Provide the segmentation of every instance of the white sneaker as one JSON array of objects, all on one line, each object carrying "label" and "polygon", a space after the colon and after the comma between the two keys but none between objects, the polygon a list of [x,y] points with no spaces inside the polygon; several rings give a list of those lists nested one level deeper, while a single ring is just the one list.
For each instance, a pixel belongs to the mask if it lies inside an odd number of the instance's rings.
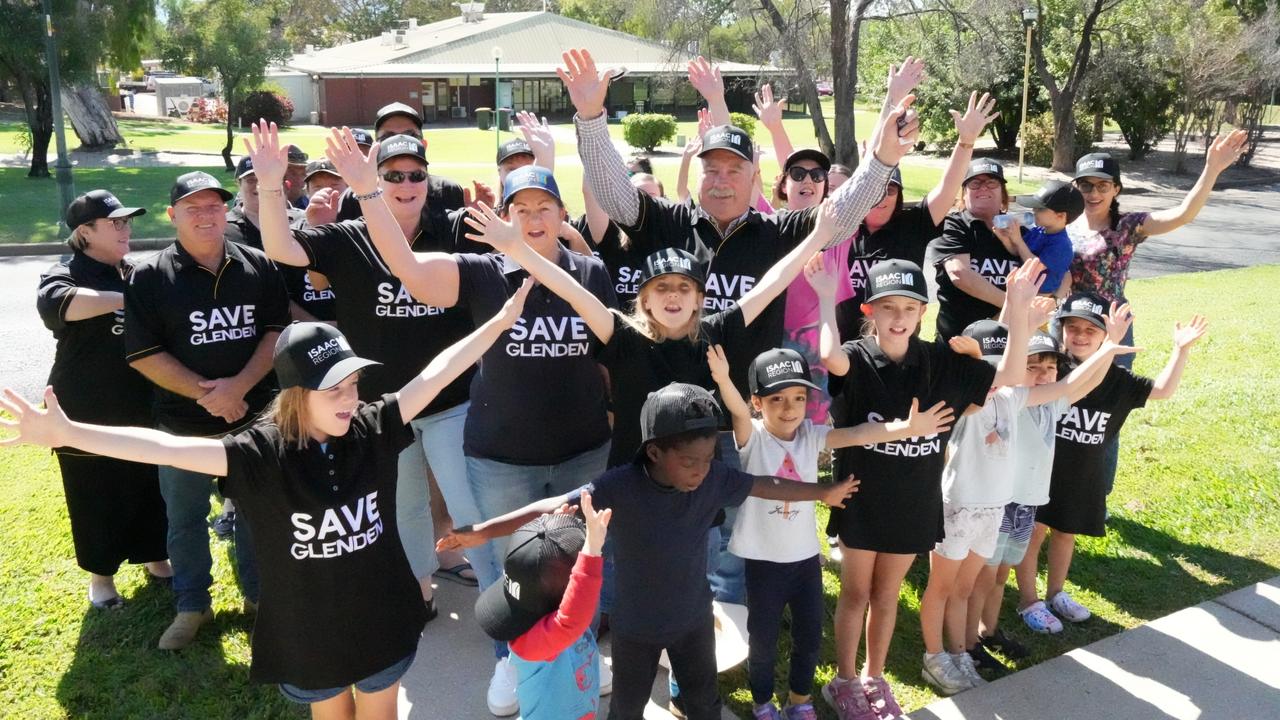
[{"label": "white sneaker", "polygon": [[835,537],[827,537],[829,551],[828,558],[828,562],[833,565],[840,565],[842,562],[842,552],[839,540]]},{"label": "white sneaker", "polygon": [[489,684],[486,698],[489,711],[494,715],[500,717],[512,716],[519,712],[519,705],[516,692],[517,682],[517,671],[508,658],[504,657],[496,662],[494,672]]},{"label": "white sneaker", "polygon": [[968,681],[970,686],[975,688],[987,684],[988,681],[981,677],[977,670],[972,658],[967,652],[960,652],[962,653],[950,655],[954,664],[961,673]]},{"label": "white sneaker", "polygon": [[612,692],[613,676],[610,665],[606,663],[603,656],[597,652],[598,666],[598,679],[601,696],[608,695]]},{"label": "white sneaker", "polygon": [[1064,591],[1061,591],[1049,600],[1049,604],[1055,614],[1071,622],[1076,623],[1088,620],[1091,616],[1091,612],[1086,608],[1075,601]]},{"label": "white sneaker", "polygon": [[936,654],[925,653],[923,657],[923,664],[921,674],[923,679],[938,689],[939,693],[945,696],[950,696],[971,688],[972,684],[964,673],[956,664],[951,655],[944,651]]}]

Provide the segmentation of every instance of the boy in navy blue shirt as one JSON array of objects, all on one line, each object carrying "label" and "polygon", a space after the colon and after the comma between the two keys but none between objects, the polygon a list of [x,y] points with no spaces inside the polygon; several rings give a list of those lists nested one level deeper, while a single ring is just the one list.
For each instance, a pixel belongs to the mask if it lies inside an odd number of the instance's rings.
[{"label": "boy in navy blue shirt", "polygon": [[720,718],[721,702],[717,691],[712,596],[706,577],[705,536],[721,509],[738,505],[749,496],[788,502],[820,500],[838,508],[856,490],[856,479],[829,485],[796,482],[776,477],[756,477],[729,468],[714,459],[720,410],[710,393],[701,387],[674,382],[649,396],[641,411],[643,443],[632,463],[615,467],[590,484],[571,493],[531,504],[514,512],[471,527],[461,527],[439,542],[438,548],[463,548],[509,534],[538,515],[554,511],[565,504],[577,505],[582,492],[590,493],[596,508],[615,510],[609,531],[615,545],[617,572],[617,599],[611,615],[614,678],[609,717],[619,720],[641,720],[654,681],[661,652],[666,649],[674,675],[679,679],[686,715],[692,720]]},{"label": "boy in navy blue shirt", "polygon": [[[1020,205],[1034,210],[1035,225],[1025,228],[1021,227],[1017,215],[1002,215],[995,218],[994,234],[1008,245],[1026,262],[1032,254],[1046,266],[1045,277],[1040,293],[1062,298],[1069,294],[1071,284],[1062,282],[1070,267],[1074,252],[1066,227],[1083,213],[1085,205],[1084,197],[1073,184],[1048,179],[1034,195],[1016,196],[1015,201]],[[1026,252],[1020,251],[1019,245],[1024,245]]]}]

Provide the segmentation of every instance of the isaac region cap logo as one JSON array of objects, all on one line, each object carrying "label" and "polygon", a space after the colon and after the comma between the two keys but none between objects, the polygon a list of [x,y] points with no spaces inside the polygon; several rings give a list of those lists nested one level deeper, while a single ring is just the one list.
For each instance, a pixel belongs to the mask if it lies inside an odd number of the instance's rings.
[{"label": "isaac region cap logo", "polygon": [[382,364],[375,361],[357,357],[344,335],[331,325],[315,322],[294,322],[285,328],[277,340],[273,357],[273,365],[281,389],[300,387],[312,390],[324,390],[334,386],[353,373],[363,368]]},{"label": "isaac region cap logo", "polygon": [[767,396],[791,387],[805,387],[817,390],[822,389],[812,382],[810,368],[804,357],[799,353],[791,349],[777,348],[762,353],[752,361],[748,374],[749,391],[756,396]]},{"label": "isaac region cap logo", "polygon": [[676,274],[688,277],[697,283],[700,290],[705,284],[705,277],[702,264],[695,256],[688,252],[677,248],[666,248],[650,254],[645,258],[638,287],[642,287],[652,280],[660,276],[670,274]]},{"label": "isaac region cap logo", "polygon": [[991,362],[1000,360],[1004,354],[1008,341],[1008,331],[1006,326],[994,320],[982,319],[972,323],[963,330],[962,334],[977,341],[983,359]]},{"label": "isaac region cap logo", "polygon": [[106,218],[116,219],[141,215],[147,212],[145,208],[126,207],[109,191],[102,189],[96,189],[83,194],[76,198],[68,207],[64,218],[68,228],[75,228],[87,223]]},{"label": "isaac region cap logo", "polygon": [[928,290],[926,280],[919,266],[907,260],[894,259],[876,263],[868,270],[868,297],[863,301],[869,303],[886,296],[904,296],[928,303]]},{"label": "isaac region cap logo", "polygon": [[523,190],[530,189],[536,189],[544,191],[559,201],[560,195],[557,184],[551,171],[544,167],[528,165],[519,168],[507,174],[503,184],[503,205],[505,206],[514,195]]},{"label": "isaac region cap logo", "polygon": [[183,174],[178,177],[171,189],[170,198],[170,206],[174,205],[181,200],[202,190],[213,190],[218,193],[224,202],[231,200],[233,195],[223,187],[216,177],[206,172],[196,171]]},{"label": "isaac region cap logo", "polygon": [[1060,320],[1072,317],[1084,319],[1104,330],[1106,329],[1107,303],[1102,297],[1090,292],[1079,292],[1071,295],[1059,309],[1057,316]]},{"label": "isaac region cap logo", "polygon": [[1083,156],[1076,162],[1076,172],[1073,179],[1078,180],[1082,178],[1095,178],[1112,181],[1116,183],[1120,183],[1120,163],[1108,153],[1091,153]]},{"label": "isaac region cap logo", "polygon": [[424,165],[428,164],[425,145],[419,139],[406,135],[396,135],[386,139],[379,147],[378,156],[378,162],[379,166],[394,158],[404,156],[413,157],[421,161]]},{"label": "isaac region cap logo", "polygon": [[697,156],[702,157],[715,150],[728,150],[749,161],[754,161],[754,146],[750,136],[741,128],[731,125],[722,125],[709,128],[703,136],[703,147]]},{"label": "isaac region cap logo", "polygon": [[970,164],[963,182],[965,183],[974,178],[983,175],[989,175],[999,180],[1003,185],[1006,181],[1003,166],[997,161],[986,158],[973,159]]}]

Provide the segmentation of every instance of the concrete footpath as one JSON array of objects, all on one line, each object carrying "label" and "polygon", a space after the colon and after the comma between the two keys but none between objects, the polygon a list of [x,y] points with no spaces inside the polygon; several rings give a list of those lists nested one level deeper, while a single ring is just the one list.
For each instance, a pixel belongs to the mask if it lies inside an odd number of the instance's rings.
[{"label": "concrete footpath", "polygon": [[1131,720],[1162,718],[1193,720],[1202,718],[1265,719],[1280,717],[1280,581],[1280,576],[1180,611],[1068,653],[1028,669],[909,714],[911,720],[954,720],[961,719],[1040,720],[1045,718]]}]

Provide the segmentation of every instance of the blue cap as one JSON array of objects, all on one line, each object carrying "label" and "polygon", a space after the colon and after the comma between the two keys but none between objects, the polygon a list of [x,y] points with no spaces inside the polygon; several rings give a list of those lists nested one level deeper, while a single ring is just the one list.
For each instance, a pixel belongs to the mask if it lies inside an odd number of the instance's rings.
[{"label": "blue cap", "polygon": [[529,165],[516,169],[506,176],[503,186],[502,202],[504,207],[514,195],[522,190],[533,188],[542,190],[553,196],[557,201],[561,200],[557,184],[550,170],[539,166]]}]

